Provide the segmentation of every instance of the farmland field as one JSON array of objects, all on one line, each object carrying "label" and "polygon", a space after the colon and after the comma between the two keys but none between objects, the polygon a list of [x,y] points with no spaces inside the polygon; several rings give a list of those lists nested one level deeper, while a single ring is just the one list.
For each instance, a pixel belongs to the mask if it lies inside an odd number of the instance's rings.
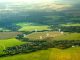
[{"label": "farmland field", "polygon": [[47,50],[43,50],[31,53],[27,54],[24,54],[20,55],[22,54],[18,55],[6,57],[4,58],[5,57],[1,58],[0,59],[1,60],[79,60],[80,58],[80,53],[79,55],[80,51],[80,47],[73,47],[75,48],[70,48],[65,50],[55,49],[57,48],[52,48]]},{"label": "farmland field", "polygon": [[[53,39],[51,40],[80,40],[80,33],[74,33],[62,32],[64,33],[58,32],[37,32],[30,34],[26,36],[28,38],[32,40],[32,39],[35,40],[40,39],[41,36],[42,38],[42,39],[50,37]],[[37,36],[37,37],[36,38],[36,36]]]},{"label": "farmland field", "polygon": [[34,31],[35,29],[39,31],[44,30],[50,30],[48,25],[39,25],[31,23],[19,23],[15,25],[22,27],[18,30],[21,31]]},{"label": "farmland field", "polygon": [[0,39],[8,39],[16,37],[18,34],[21,34],[21,32],[0,32]]}]

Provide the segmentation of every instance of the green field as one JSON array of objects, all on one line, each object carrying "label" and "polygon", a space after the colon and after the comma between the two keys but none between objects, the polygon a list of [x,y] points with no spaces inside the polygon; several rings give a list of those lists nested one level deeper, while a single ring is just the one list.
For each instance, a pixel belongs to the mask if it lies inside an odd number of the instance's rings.
[{"label": "green field", "polygon": [[6,39],[0,40],[0,54],[3,54],[2,50],[7,49],[5,48],[10,47],[22,44],[25,42],[22,42],[14,38],[10,38],[12,39]]},{"label": "green field", "polygon": [[27,54],[23,54],[12,56],[0,58],[0,60],[79,60],[80,58],[80,53],[79,55],[80,51],[80,47],[73,47],[75,48],[71,48],[64,50],[62,50],[54,48],[46,50],[43,50],[31,53]]},{"label": "green field", "polygon": [[64,34],[63,36],[60,36],[56,38],[53,39],[58,40],[80,40],[80,33],[66,33],[68,34]]},{"label": "green field", "polygon": [[[42,38],[42,39],[49,38],[49,37],[53,40],[80,40],[80,33],[73,33],[63,32],[65,33],[57,32],[36,32],[31,34],[30,34],[25,37],[29,38],[31,40],[35,40],[40,39],[40,35]],[[48,37],[47,35],[48,33]],[[37,36],[37,37],[36,38],[36,36]]]},{"label": "green field", "polygon": [[20,29],[18,30],[21,31],[35,31],[36,28],[38,31],[43,30],[48,30],[48,26],[25,26]]},{"label": "green field", "polygon": [[50,30],[48,25],[39,25],[31,23],[18,23],[15,25],[22,27],[18,30],[21,31],[32,31],[39,30],[37,31],[46,30]]},{"label": "green field", "polygon": [[61,24],[61,26],[80,26],[80,24],[79,23],[75,24],[67,23],[69,24]]}]

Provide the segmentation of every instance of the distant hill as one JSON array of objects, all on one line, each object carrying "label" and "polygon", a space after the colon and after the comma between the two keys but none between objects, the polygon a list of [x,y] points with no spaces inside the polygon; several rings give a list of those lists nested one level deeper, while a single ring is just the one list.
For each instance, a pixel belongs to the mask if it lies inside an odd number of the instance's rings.
[{"label": "distant hill", "polygon": [[[79,3],[77,4],[60,3],[46,3],[42,4],[44,3],[30,5],[28,4],[13,4],[7,3],[3,5],[2,3],[0,6],[0,27],[7,28],[8,26],[8,30],[10,27],[14,27],[15,29],[16,25],[13,23],[24,22],[29,22],[36,23],[44,25],[56,25],[70,23],[75,23],[73,24],[77,23],[80,23],[80,12],[79,14],[80,10],[80,5],[79,7],[80,4]],[[18,26],[18,29],[15,30],[17,30],[21,27]],[[6,26],[7,24],[7,27]]]}]

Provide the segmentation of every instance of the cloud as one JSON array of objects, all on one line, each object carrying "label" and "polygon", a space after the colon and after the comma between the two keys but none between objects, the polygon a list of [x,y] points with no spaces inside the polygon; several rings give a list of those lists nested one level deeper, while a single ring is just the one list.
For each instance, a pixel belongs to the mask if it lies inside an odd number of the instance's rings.
[{"label": "cloud", "polygon": [[41,4],[36,4],[31,8],[33,9],[42,10],[46,10],[44,11],[49,10],[47,11],[51,10],[55,10],[58,11],[66,9],[72,7],[72,5],[71,4],[67,4],[55,3],[43,3],[45,4],[39,3]]},{"label": "cloud", "polygon": [[[14,11],[12,12],[19,11],[23,11],[36,10],[55,10],[59,11],[67,9],[74,6],[75,5],[71,2],[78,3],[80,1],[78,0],[74,1],[76,0],[0,0],[0,2],[3,1],[7,2],[5,1],[10,2],[15,2],[12,4],[2,4],[6,6],[2,9],[0,9],[0,11]],[[35,2],[37,4],[32,4],[28,5],[27,3],[29,2],[29,3],[33,2],[31,3]],[[26,1],[23,3],[14,3],[17,2],[21,2],[22,1]],[[38,2],[39,2],[39,3],[38,4]],[[1,6],[0,5],[0,7],[1,7]]]},{"label": "cloud", "polygon": [[0,2],[13,2],[13,3],[17,2],[21,2],[32,3],[38,3],[41,2],[39,3],[44,2],[54,2],[56,0],[51,1],[53,0],[0,0]]}]

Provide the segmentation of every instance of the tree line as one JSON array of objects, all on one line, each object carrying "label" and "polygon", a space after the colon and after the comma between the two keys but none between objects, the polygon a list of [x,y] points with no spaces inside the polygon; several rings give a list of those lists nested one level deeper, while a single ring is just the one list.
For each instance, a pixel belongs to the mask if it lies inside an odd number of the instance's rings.
[{"label": "tree line", "polygon": [[18,54],[23,53],[30,53],[36,51],[45,49],[45,50],[49,48],[54,48],[63,49],[67,49],[67,48],[80,46],[80,40],[59,40],[61,41],[55,40],[52,41],[48,40],[41,40],[43,41],[37,40],[32,41],[34,40],[30,41],[29,41],[24,44],[17,46],[9,47],[2,51],[5,53],[1,55],[0,56],[9,56]]},{"label": "tree line", "polygon": [[65,32],[78,32],[79,34],[80,30],[80,26],[61,26],[55,25],[57,26],[50,26],[50,28],[54,31],[58,31],[58,29],[60,29]]}]

